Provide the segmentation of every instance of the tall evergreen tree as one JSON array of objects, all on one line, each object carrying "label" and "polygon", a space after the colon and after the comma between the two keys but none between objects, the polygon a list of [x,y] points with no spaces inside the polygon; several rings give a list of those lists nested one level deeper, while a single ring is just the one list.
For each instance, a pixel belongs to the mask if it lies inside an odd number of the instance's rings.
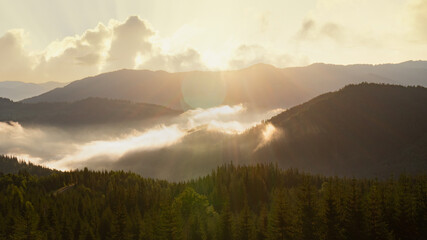
[{"label": "tall evergreen tree", "polygon": [[392,239],[392,235],[388,228],[388,226],[383,217],[382,207],[380,203],[381,199],[380,198],[380,194],[377,189],[377,186],[373,186],[369,194],[368,207],[368,216],[369,238],[371,240],[388,240]]},{"label": "tall evergreen tree", "polygon": [[257,226],[256,230],[257,234],[256,239],[259,240],[263,240],[267,239],[268,235],[268,225],[269,227],[268,213],[267,208],[264,206],[262,206],[257,222],[256,226]]},{"label": "tall evergreen tree", "polygon": [[332,240],[339,240],[344,238],[341,231],[340,220],[336,202],[333,195],[333,190],[331,184],[328,184],[325,203],[325,215],[324,217],[326,229],[325,235],[325,239]]},{"label": "tall evergreen tree", "polygon": [[316,229],[319,229],[316,227],[317,217],[317,213],[315,203],[315,192],[314,187],[311,182],[310,179],[306,178],[303,183],[301,189],[299,200],[301,211],[301,221],[302,225],[301,228],[302,240],[309,240],[316,239],[318,238]]},{"label": "tall evergreen tree", "polygon": [[414,210],[413,208],[414,200],[412,195],[408,188],[409,188],[409,184],[407,178],[401,178],[398,196],[397,219],[396,229],[395,234],[398,239],[404,240],[408,240],[417,239],[413,232],[416,232],[416,228],[415,219],[413,214]]},{"label": "tall evergreen tree", "polygon": [[350,190],[347,196],[345,206],[345,216],[344,223],[345,235],[348,240],[363,240],[367,238],[366,225],[365,217],[362,202],[362,196],[360,192],[362,190],[357,186],[356,179],[353,179],[350,186]]},{"label": "tall evergreen tree", "polygon": [[230,206],[228,200],[224,205],[223,209],[220,216],[220,221],[219,225],[220,227],[219,232],[220,236],[219,239],[222,240],[231,240],[233,239],[232,222],[232,214],[230,210]]},{"label": "tall evergreen tree", "polygon": [[289,210],[289,206],[287,206],[285,199],[285,195],[283,191],[278,191],[275,195],[273,205],[270,212],[270,216],[268,220],[268,240],[283,240],[292,239],[293,234],[292,227]]},{"label": "tall evergreen tree", "polygon": [[251,216],[251,212],[248,205],[247,201],[244,201],[244,206],[240,213],[237,230],[237,239],[242,240],[248,240],[252,238],[253,236],[253,230],[254,230],[252,221]]},{"label": "tall evergreen tree", "polygon": [[123,203],[119,203],[116,207],[114,213],[112,221],[112,239],[119,240],[123,240],[128,239],[128,235],[127,216],[126,209]]},{"label": "tall evergreen tree", "polygon": [[22,214],[23,215],[18,217],[16,222],[15,223],[14,231],[12,239],[21,240],[33,240],[39,239],[41,234],[40,233],[37,229],[38,221],[38,216],[31,202],[27,201],[24,208],[23,209]]}]

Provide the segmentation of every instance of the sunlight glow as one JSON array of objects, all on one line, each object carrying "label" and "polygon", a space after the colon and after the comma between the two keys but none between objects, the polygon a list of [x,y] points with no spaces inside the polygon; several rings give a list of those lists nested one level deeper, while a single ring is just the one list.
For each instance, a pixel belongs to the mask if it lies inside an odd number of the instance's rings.
[{"label": "sunlight glow", "polygon": [[200,108],[186,111],[183,115],[189,117],[190,117],[195,120],[206,120],[217,119],[226,116],[231,116],[246,111],[246,108],[241,104],[237,105],[231,106],[225,105],[217,107],[206,109],[202,109]]},{"label": "sunlight glow", "polygon": [[82,162],[98,156],[107,156],[116,160],[125,154],[137,150],[152,150],[171,145],[179,141],[186,133],[178,128],[176,124],[168,127],[160,126],[142,133],[137,132],[131,136],[127,136],[123,138],[109,141],[95,141],[87,143],[78,147],[78,152],[67,156],[60,160],[52,163],[46,163],[51,167],[64,170],[67,169],[76,162]]},{"label": "sunlight glow", "polygon": [[[171,120],[171,125],[152,126],[145,129],[136,129],[125,134],[101,136],[91,135],[87,138],[77,138],[71,137],[69,132],[54,128],[32,128],[24,127],[15,122],[5,123],[0,122],[0,151],[16,156],[20,159],[60,170],[69,170],[84,167],[91,163],[99,161],[108,164],[119,160],[126,154],[139,151],[149,151],[171,146],[178,143],[186,136],[197,130],[203,130],[232,135],[238,135],[255,126],[265,119],[271,118],[273,114],[283,110],[278,109],[258,114],[248,112],[246,107],[241,104],[232,106],[227,105],[205,109],[197,109],[189,110]],[[269,123],[263,131],[260,147],[269,141],[277,135],[277,129]]]},{"label": "sunlight glow", "polygon": [[246,125],[245,125],[237,121],[223,122],[213,120],[213,121],[210,122],[207,128],[207,130],[211,131],[215,131],[222,132],[228,134],[240,134],[247,130],[248,128],[252,126],[252,124]]},{"label": "sunlight glow", "polygon": [[269,125],[268,123],[262,133],[263,135],[263,140],[266,141],[270,141],[276,131],[276,129],[270,122]]},{"label": "sunlight glow", "polygon": [[135,62],[134,68],[136,69],[137,68],[141,65],[142,65],[144,61],[143,58],[143,57],[140,52],[138,52],[134,60]]},{"label": "sunlight glow", "polygon": [[262,132],[262,138],[260,142],[254,150],[254,152],[263,147],[268,143],[278,136],[280,135],[280,133],[279,131],[273,124],[269,123],[267,124],[266,124],[263,131]]}]

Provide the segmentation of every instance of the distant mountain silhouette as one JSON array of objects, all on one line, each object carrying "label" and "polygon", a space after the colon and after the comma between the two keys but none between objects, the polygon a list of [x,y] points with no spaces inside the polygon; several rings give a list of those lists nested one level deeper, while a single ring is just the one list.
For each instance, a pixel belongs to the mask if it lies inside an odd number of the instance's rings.
[{"label": "distant mountain silhouette", "polygon": [[14,101],[20,101],[20,100],[36,96],[49,91],[58,87],[63,87],[68,83],[50,82],[42,83],[38,84],[34,83],[27,83],[15,81],[5,81],[0,83],[0,97],[8,98]]},{"label": "distant mountain silhouette", "polygon": [[398,64],[368,65],[347,65],[314,64],[304,67],[297,67],[280,69],[266,64],[258,64],[243,70],[218,72],[192,72],[170,73],[162,71],[134,70],[121,70],[83,79],[72,83],[62,88],[58,88],[38,96],[22,100],[29,103],[42,102],[74,101],[92,97],[97,97],[128,100],[139,102],[156,104],[176,109],[185,109],[197,107],[210,107],[222,104],[230,105],[244,103],[250,108],[257,109],[286,108],[294,106],[325,92],[337,90],[349,84],[354,84],[363,82],[384,83],[404,85],[416,85],[427,86],[427,61],[411,61]]},{"label": "distant mountain silhouette", "polygon": [[[364,84],[350,85],[338,91],[324,94],[280,114],[241,135],[236,136],[200,130],[189,134],[178,144],[156,151],[130,153],[107,167],[115,169],[131,169],[148,176],[178,180],[196,177],[207,173],[219,164],[230,162],[242,164],[265,162],[277,162],[282,168],[297,168],[304,171],[329,175],[365,177],[387,177],[393,174],[404,173],[427,173],[427,89],[423,87],[407,87],[392,85]],[[278,130],[270,142],[260,146],[267,124],[272,124]]]},{"label": "distant mountain silhouette", "polygon": [[0,99],[0,121],[11,121],[18,122],[22,124],[33,124],[59,126],[75,126],[95,124],[122,123],[126,123],[150,119],[155,120],[159,118],[175,116],[182,112],[151,104],[134,103],[122,100],[113,100],[97,98],[90,98],[70,103],[28,103],[14,102],[7,99]]}]

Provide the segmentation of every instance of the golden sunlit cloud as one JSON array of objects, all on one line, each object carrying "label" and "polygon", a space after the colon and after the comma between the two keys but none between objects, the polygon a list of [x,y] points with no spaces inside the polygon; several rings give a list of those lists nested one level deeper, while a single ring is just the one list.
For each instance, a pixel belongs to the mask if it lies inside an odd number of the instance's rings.
[{"label": "golden sunlit cloud", "polygon": [[262,138],[260,142],[256,148],[255,147],[254,152],[263,147],[268,143],[279,136],[280,136],[281,133],[273,124],[269,123],[264,125],[264,128],[262,132]]},{"label": "golden sunlit cloud", "polygon": [[[92,14],[76,17],[72,14],[64,14],[70,18],[61,19],[62,15],[49,19],[50,12],[37,16],[13,2],[0,2],[0,71],[0,80],[34,82],[58,81],[67,82],[108,71],[125,68],[134,69],[164,70],[169,72],[203,70],[226,70],[243,68],[258,63],[270,64],[280,67],[307,65],[314,62],[322,62],[340,64],[363,63],[385,63],[424,59],[427,53],[425,22],[427,13],[426,1],[418,0],[390,1],[386,0],[358,1],[351,0],[341,1],[320,0],[314,1],[273,1],[253,3],[242,9],[241,4],[225,1],[206,2],[201,5],[184,1],[178,6],[181,11],[166,14],[160,13],[154,17],[150,7],[135,8],[134,5],[156,5],[156,9],[163,9],[161,4],[178,7],[176,3],[138,3],[134,1],[123,1],[113,4],[123,10],[119,17],[110,11],[115,8],[104,9],[112,2],[106,2],[99,6],[95,3],[89,3],[77,0],[75,7],[43,0],[37,3],[46,7],[54,7],[66,12],[82,8],[80,4],[99,13],[100,8],[106,10],[105,15]],[[56,18],[58,31],[49,31],[37,22],[50,22]],[[226,7],[231,12],[224,12],[219,19],[215,9],[221,6]],[[10,12],[22,16],[31,16],[31,21],[25,18],[10,18]],[[46,37],[50,36],[42,46],[34,47],[34,43]]]},{"label": "golden sunlit cloud", "polygon": [[268,141],[271,140],[272,137],[276,130],[276,128],[271,124],[267,124],[265,127],[265,128],[262,133],[263,135],[263,139],[264,141]]},{"label": "golden sunlit cloud", "polygon": [[100,157],[105,156],[106,160],[111,159],[118,159],[126,153],[138,150],[152,150],[169,146],[178,142],[186,133],[177,127],[177,125],[173,125],[167,127],[163,126],[157,127],[144,132],[135,132],[134,134],[118,139],[106,141],[105,140],[95,141],[80,145],[76,147],[77,151],[70,155],[65,156],[64,158],[47,163],[48,166],[57,169],[66,170],[82,164],[82,167],[86,161],[96,157]]},{"label": "golden sunlit cloud", "polygon": [[[64,130],[53,128],[26,128],[15,122],[7,123],[0,122],[0,151],[27,161],[62,170],[66,170],[84,167],[91,161],[101,160],[105,164],[116,161],[126,154],[138,151],[149,151],[162,148],[166,148],[178,143],[186,136],[190,134],[195,130],[205,130],[233,135],[240,134],[278,113],[282,109],[271,110],[261,114],[255,114],[248,112],[242,104],[233,106],[221,106],[208,109],[196,109],[187,111],[172,120],[172,124],[152,127],[147,129],[135,129],[131,132],[124,132],[119,135],[106,135],[98,136],[94,133],[88,137],[73,137],[74,133],[70,133]],[[264,144],[276,136],[277,132],[273,125],[268,125],[264,131],[264,137],[259,144]]]}]

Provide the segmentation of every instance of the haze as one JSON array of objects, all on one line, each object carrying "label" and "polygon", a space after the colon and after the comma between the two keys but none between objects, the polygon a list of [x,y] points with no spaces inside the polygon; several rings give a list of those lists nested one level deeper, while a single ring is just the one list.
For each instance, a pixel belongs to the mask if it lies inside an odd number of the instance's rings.
[{"label": "haze", "polygon": [[[127,154],[138,151],[142,152],[165,148],[180,142],[182,138],[195,131],[217,132],[229,135],[241,134],[246,130],[258,124],[261,120],[270,118],[284,110],[282,109],[275,109],[262,114],[249,113],[244,106],[239,105],[233,106],[223,106],[207,109],[196,109],[187,111],[172,120],[166,120],[166,124],[143,125],[133,128],[125,128],[112,125],[91,126],[89,130],[85,128],[79,129],[74,128],[68,129],[42,126],[34,127],[24,127],[15,122],[7,123],[0,122],[0,141],[4,144],[0,145],[0,151],[11,156],[16,156],[23,160],[30,161],[34,163],[57,169],[68,170],[90,166],[95,169],[104,169],[111,162],[115,162]],[[270,125],[259,145],[264,144],[270,139],[274,129]],[[148,176],[151,172],[143,172]],[[189,148],[195,148],[190,143]],[[163,119],[156,119],[160,123]]]},{"label": "haze", "polygon": [[367,63],[375,64],[424,59],[427,54],[427,2],[422,0],[370,0],[356,1],[352,0],[256,1],[164,1],[81,1],[14,1],[0,0],[0,81],[45,82],[49,81],[68,82],[92,75],[124,68],[175,71],[240,69],[261,62],[281,67],[306,65],[316,62],[340,64]]}]

